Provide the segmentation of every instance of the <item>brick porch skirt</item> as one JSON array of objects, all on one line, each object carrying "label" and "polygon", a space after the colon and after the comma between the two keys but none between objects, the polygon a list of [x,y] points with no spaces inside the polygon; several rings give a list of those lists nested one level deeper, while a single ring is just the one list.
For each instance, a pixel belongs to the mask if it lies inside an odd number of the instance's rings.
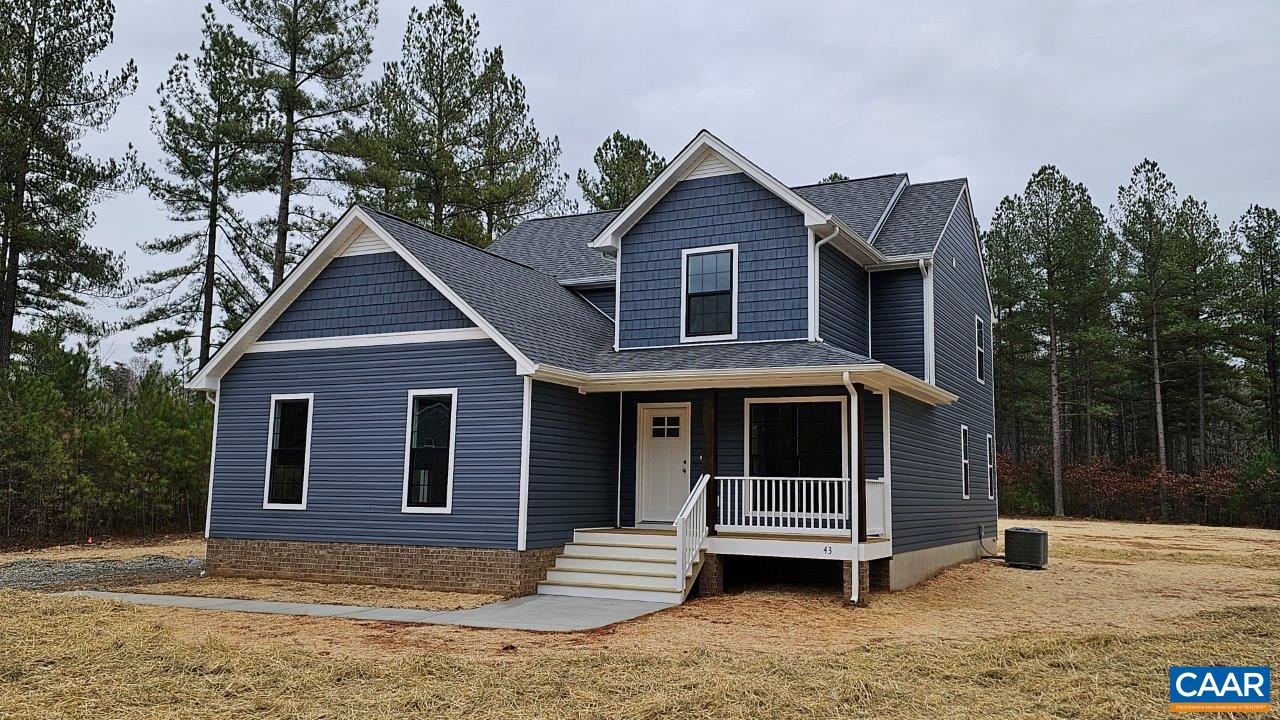
[{"label": "brick porch skirt", "polygon": [[563,547],[541,548],[522,551],[502,549],[313,542],[227,538],[208,538],[206,567],[211,575],[232,577],[273,578],[338,583],[370,584],[449,591],[483,592],[514,596],[532,594]]}]

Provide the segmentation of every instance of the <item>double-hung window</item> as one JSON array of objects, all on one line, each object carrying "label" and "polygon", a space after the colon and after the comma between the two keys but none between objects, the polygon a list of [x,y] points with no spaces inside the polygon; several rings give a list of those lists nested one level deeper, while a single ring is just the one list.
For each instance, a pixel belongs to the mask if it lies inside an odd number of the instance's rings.
[{"label": "double-hung window", "polygon": [[975,371],[977,381],[985,384],[985,367],[986,345],[985,322],[979,317],[975,316],[976,369]]},{"label": "double-hung window", "polygon": [[994,439],[989,433],[986,437],[987,463],[987,487],[989,500],[994,500],[996,496],[996,489],[995,485],[996,479],[996,459]]},{"label": "double-hung window", "polygon": [[970,460],[968,443],[969,437],[969,430],[966,426],[962,425],[960,434],[961,448],[962,499],[969,499],[971,494],[970,489]]},{"label": "double-hung window", "polygon": [[407,410],[405,475],[401,510],[412,513],[449,513],[451,507],[456,421],[457,389],[409,390]]},{"label": "double-hung window", "polygon": [[306,504],[312,417],[313,394],[272,394],[269,414],[266,476],[263,507],[267,509],[288,509],[305,510]]},{"label": "double-hung window", "polygon": [[682,341],[702,341],[736,339],[737,289],[737,245],[724,245],[682,251]]}]

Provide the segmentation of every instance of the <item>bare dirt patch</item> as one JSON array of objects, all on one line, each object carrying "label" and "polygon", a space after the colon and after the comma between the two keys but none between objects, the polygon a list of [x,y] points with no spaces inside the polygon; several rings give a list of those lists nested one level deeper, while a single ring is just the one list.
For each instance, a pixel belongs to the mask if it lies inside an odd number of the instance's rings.
[{"label": "bare dirt patch", "polygon": [[332,604],[372,607],[388,607],[430,610],[453,610],[474,608],[503,599],[501,595],[473,593],[444,592],[353,584],[336,584],[268,579],[249,579],[214,577],[205,577],[185,580],[147,584],[123,589],[132,592],[156,594]]},{"label": "bare dirt patch", "polygon": [[153,555],[184,558],[193,557],[200,559],[205,558],[205,541],[203,536],[184,534],[140,539],[100,539],[92,545],[82,544],[64,545],[32,550],[9,551],[0,553],[0,564],[21,560],[80,561],[124,560]]}]

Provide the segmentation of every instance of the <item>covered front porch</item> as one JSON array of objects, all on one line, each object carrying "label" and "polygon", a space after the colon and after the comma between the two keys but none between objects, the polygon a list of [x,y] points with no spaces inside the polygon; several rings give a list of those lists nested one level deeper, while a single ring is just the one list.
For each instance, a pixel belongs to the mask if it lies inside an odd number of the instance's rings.
[{"label": "covered front porch", "polygon": [[[953,399],[928,384],[872,362],[852,370],[820,368],[755,374],[746,371],[678,372],[582,381],[578,391],[617,394],[617,482],[614,527],[580,528],[538,591],[564,594],[597,593],[599,597],[633,597],[630,591],[647,591],[650,598],[679,603],[689,591],[705,563],[715,575],[717,556],[747,556],[842,561],[856,573],[871,561],[889,557],[893,553],[891,392],[930,402],[947,402]],[[859,591],[855,580],[849,597],[856,602]]]}]

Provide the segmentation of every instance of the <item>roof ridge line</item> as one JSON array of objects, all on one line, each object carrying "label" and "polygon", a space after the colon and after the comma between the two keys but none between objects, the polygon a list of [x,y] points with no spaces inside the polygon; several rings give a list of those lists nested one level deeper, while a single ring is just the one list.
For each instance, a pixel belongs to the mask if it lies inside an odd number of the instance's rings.
[{"label": "roof ridge line", "polygon": [[478,252],[490,257],[499,259],[525,269],[530,270],[539,275],[555,282],[555,278],[531,266],[495,253],[491,252],[485,248],[481,248],[463,240],[446,235],[430,229],[414,221],[403,218],[388,212],[382,211],[367,205],[360,203],[361,208],[393,219],[411,226],[435,236]]},{"label": "roof ridge line", "polygon": [[827,185],[835,185],[853,182],[857,182],[888,177],[908,176],[908,173],[902,172],[891,172],[885,173],[830,182],[820,182],[791,186],[792,190]]}]

